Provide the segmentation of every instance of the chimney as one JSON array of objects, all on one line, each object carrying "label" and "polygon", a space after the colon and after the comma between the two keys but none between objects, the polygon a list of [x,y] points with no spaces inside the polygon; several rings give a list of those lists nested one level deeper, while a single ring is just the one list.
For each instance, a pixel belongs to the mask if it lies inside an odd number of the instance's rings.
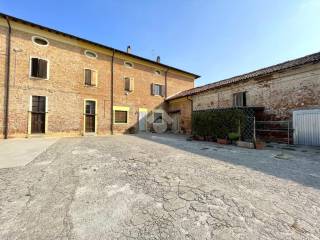
[{"label": "chimney", "polygon": [[160,56],[157,56],[156,62],[159,63],[160,63]]},{"label": "chimney", "polygon": [[131,53],[131,46],[129,44],[127,47],[127,53]]}]

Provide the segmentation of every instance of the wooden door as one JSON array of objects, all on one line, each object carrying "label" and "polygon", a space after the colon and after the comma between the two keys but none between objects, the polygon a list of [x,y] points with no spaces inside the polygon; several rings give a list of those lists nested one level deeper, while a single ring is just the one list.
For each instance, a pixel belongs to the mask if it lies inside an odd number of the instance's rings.
[{"label": "wooden door", "polygon": [[96,112],[95,110],[96,106],[96,102],[94,101],[88,100],[86,101],[85,118],[85,132],[90,133],[95,132],[95,117]]},{"label": "wooden door", "polygon": [[32,96],[32,103],[31,122],[31,133],[34,134],[41,133],[45,133],[45,127],[46,107],[46,100],[44,96]]}]

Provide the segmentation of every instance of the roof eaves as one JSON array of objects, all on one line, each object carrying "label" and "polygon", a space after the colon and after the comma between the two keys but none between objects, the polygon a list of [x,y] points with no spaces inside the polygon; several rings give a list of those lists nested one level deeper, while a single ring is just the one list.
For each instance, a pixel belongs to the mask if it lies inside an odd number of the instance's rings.
[{"label": "roof eaves", "polygon": [[161,63],[136,55],[117,49],[89,40],[70,34],[57,30],[47,27],[34,23],[18,18],[5,14],[0,12],[0,16],[4,18],[7,18],[13,21],[19,22],[24,24],[39,28],[43,30],[51,32],[68,37],[81,41],[97,46],[111,50],[128,56],[148,62],[164,67],[170,69],[181,72],[182,73],[193,76],[195,79],[200,78],[200,75],[199,75],[183,70],[177,68]]}]

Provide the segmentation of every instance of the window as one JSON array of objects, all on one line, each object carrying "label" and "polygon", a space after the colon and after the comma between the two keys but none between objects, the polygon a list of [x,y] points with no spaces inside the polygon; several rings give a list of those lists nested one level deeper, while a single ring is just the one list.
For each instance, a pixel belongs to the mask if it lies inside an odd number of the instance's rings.
[{"label": "window", "polygon": [[127,123],[128,112],[126,111],[119,110],[115,110],[115,123]]},{"label": "window", "polygon": [[162,116],[162,113],[160,112],[154,112],[154,123],[162,123],[162,118],[163,120]]},{"label": "window", "polygon": [[89,100],[87,100],[86,103],[85,114],[88,115],[95,115],[95,101]]},{"label": "window", "polygon": [[155,75],[161,75],[161,71],[159,70],[155,70]]},{"label": "window", "polygon": [[125,61],[124,64],[125,66],[129,68],[133,68],[133,63]]},{"label": "window", "polygon": [[90,86],[96,86],[97,84],[97,72],[94,70],[89,69],[85,69],[85,85]]},{"label": "window", "polygon": [[42,96],[32,96],[32,112],[35,113],[45,113],[46,111],[46,97]]},{"label": "window", "polygon": [[37,44],[35,45],[43,46],[47,46],[49,45],[49,41],[47,39],[37,36],[33,36],[32,39],[33,43]]},{"label": "window", "polygon": [[246,92],[241,92],[233,94],[233,106],[236,107],[242,107],[246,106]]},{"label": "window", "polygon": [[87,57],[92,58],[96,58],[99,56],[94,52],[89,50],[85,50],[84,53]]},{"label": "window", "polygon": [[31,58],[30,75],[31,77],[36,78],[44,79],[48,79],[48,61],[43,59],[37,58]]},{"label": "window", "polygon": [[125,91],[130,91],[130,92],[134,91],[134,79],[132,78],[126,77],[124,78],[125,82]]},{"label": "window", "polygon": [[160,96],[164,96],[164,92],[165,90],[164,85],[156,84],[152,84],[151,87],[151,94],[154,95]]}]

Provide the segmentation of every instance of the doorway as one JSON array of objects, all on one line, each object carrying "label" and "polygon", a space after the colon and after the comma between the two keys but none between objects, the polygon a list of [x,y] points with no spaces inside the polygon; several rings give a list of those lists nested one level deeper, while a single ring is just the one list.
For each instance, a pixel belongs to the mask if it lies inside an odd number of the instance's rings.
[{"label": "doorway", "polygon": [[147,109],[141,108],[139,108],[139,131],[146,131],[147,119]]},{"label": "doorway", "polygon": [[85,103],[85,132],[88,133],[94,133],[96,130],[96,102],[93,100],[86,100]]},{"label": "doorway", "polygon": [[31,133],[34,134],[38,134],[45,133],[45,129],[46,109],[46,97],[44,96],[32,96],[32,100],[31,119]]}]

